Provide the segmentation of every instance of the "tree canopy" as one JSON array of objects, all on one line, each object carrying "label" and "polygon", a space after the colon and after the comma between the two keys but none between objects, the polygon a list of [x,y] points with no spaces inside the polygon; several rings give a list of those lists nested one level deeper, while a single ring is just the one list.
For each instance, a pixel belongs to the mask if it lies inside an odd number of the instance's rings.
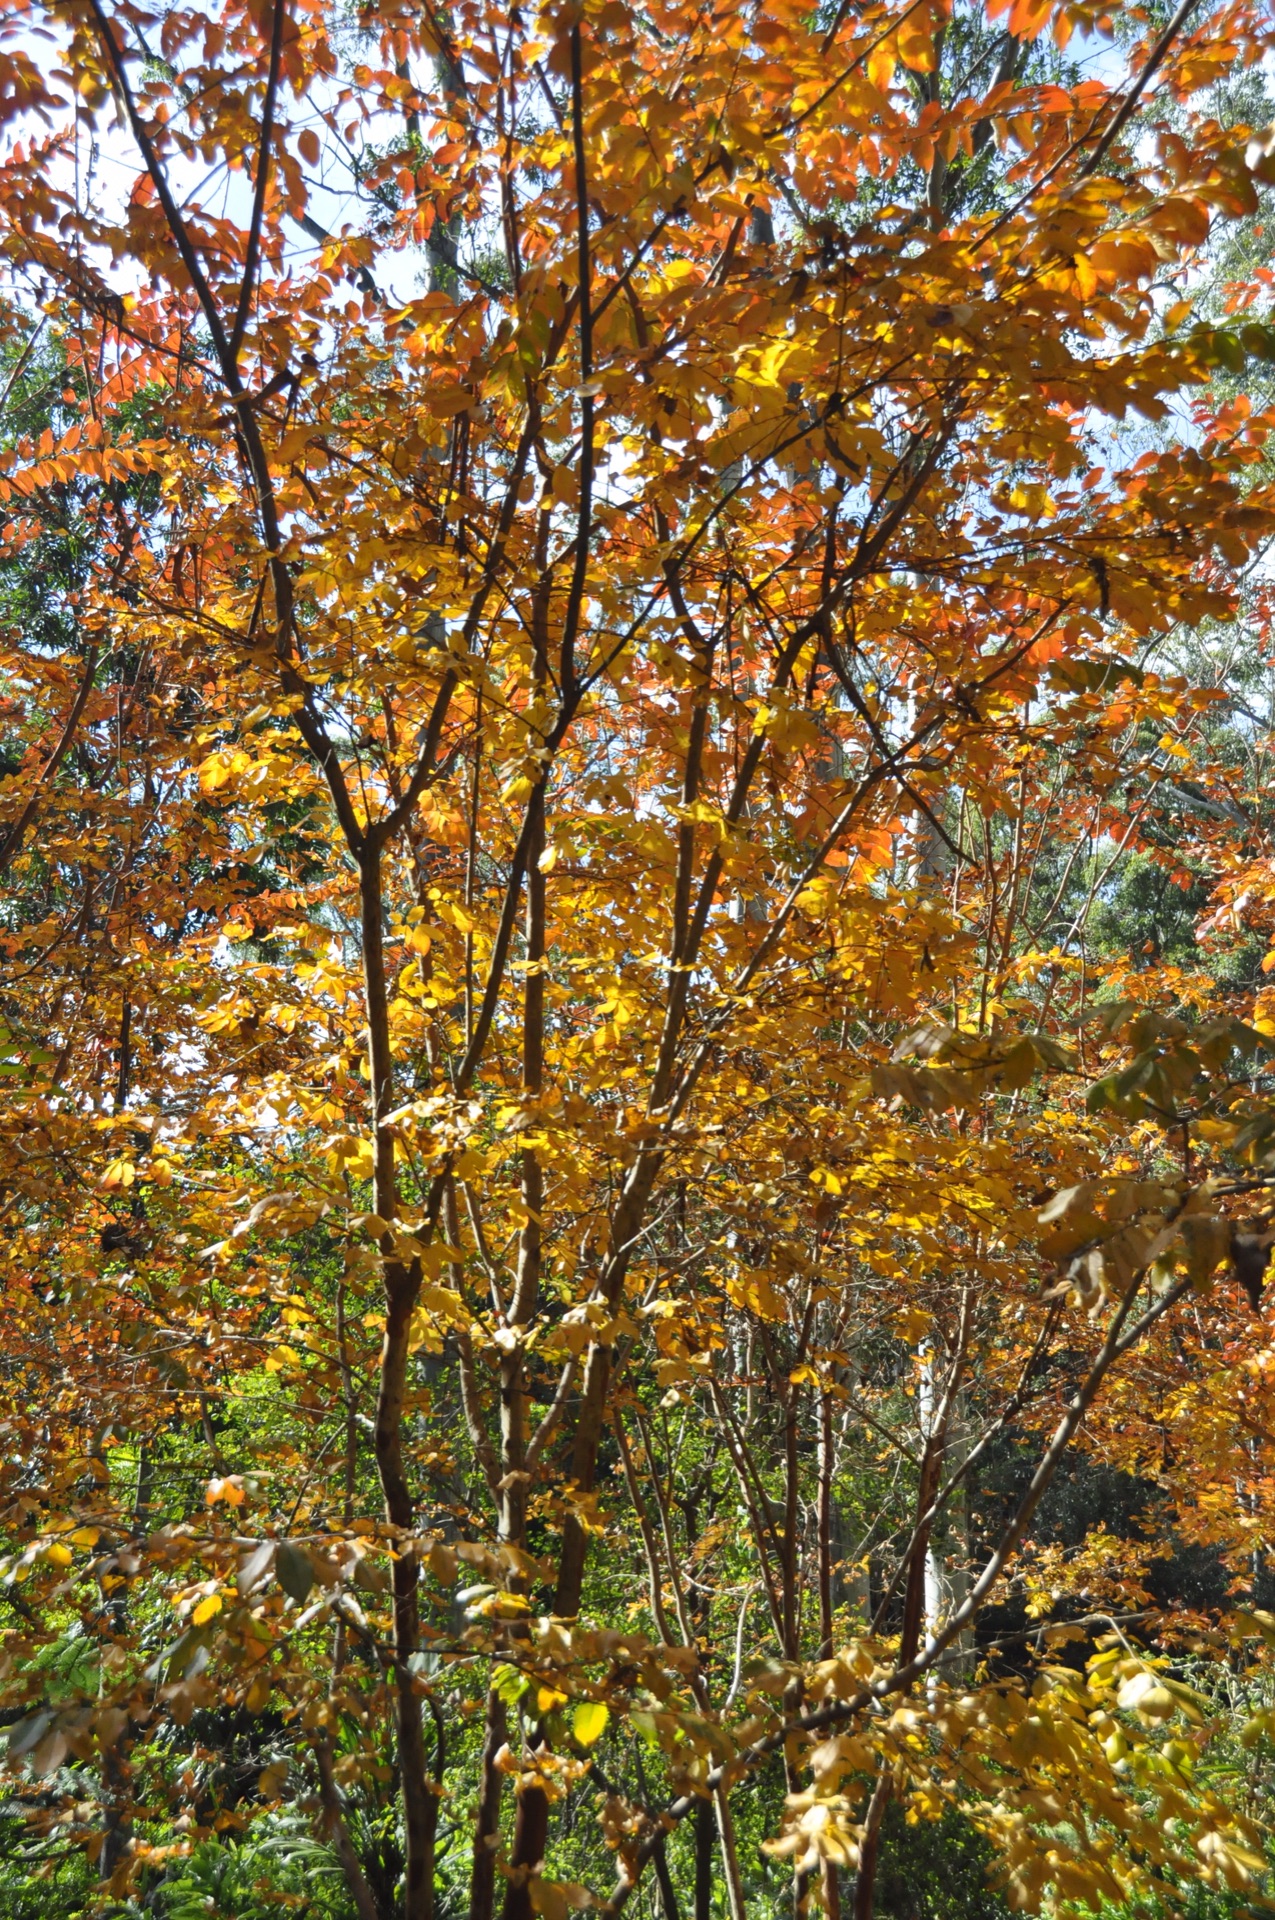
[{"label": "tree canopy", "polygon": [[0,48],[0,1328],[0,1867],[15,1915],[305,1912],[345,1920],[815,1915],[1257,1911],[1265,1899],[1275,1708],[1275,1360],[1262,1301],[1275,1224],[1275,894],[1269,547],[1275,527],[1269,10],[1258,4],[832,0],[261,3],[5,0]]}]

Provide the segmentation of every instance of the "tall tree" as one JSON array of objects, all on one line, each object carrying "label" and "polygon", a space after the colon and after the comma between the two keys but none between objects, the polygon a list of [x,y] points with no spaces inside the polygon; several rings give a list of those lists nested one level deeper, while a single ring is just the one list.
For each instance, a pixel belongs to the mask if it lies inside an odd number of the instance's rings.
[{"label": "tall tree", "polygon": [[[1132,795],[1189,759],[1206,867],[1258,858],[1249,815],[1193,757],[1217,695],[1154,667],[1163,636],[1233,618],[1275,520],[1259,470],[1269,419],[1208,389],[1215,369],[1275,357],[1265,320],[1199,324],[1163,285],[1257,203],[1271,142],[1211,110],[1209,87],[1268,52],[1270,20],[1243,1],[1158,18],[1082,5],[789,7],[382,5],[339,35],[318,6],[15,5],[4,47],[0,229],[68,371],[58,410],[0,466],[11,563],[38,549],[70,492],[92,531],[54,633],[21,618],[4,643],[14,741],[5,789],[5,1386],[11,1763],[57,1779],[31,1818],[65,1823],[117,1899],[162,1870],[152,1825],[226,1832],[307,1777],[353,1912],[432,1915],[440,1886],[476,1920],[628,1903],[650,1869],[666,1913],[773,1909],[870,1911],[888,1807],[975,1820],[1024,1906],[1255,1880],[1257,1826],[1208,1763],[1209,1720],[1134,1564],[1112,1572],[1095,1536],[1067,1570],[1043,1528],[1062,1463],[1089,1447],[1148,1477],[1240,1581],[1266,1528],[1269,1370],[1258,1324],[1275,1133],[1264,1000],[1091,947],[1108,847],[1180,871]],[[1025,1631],[984,1616],[1022,1595],[1089,1664],[1006,1659]],[[950,1524],[981,1472],[1012,1455],[1022,1470],[995,1514]],[[1253,1614],[1193,1620],[1199,1649],[1268,1631]],[[350,155],[375,217],[343,226],[339,162]],[[1129,424],[1191,410],[1180,444],[1146,450]],[[971,1553],[946,1601],[932,1570]],[[1065,63],[1075,33],[1103,59]]]}]

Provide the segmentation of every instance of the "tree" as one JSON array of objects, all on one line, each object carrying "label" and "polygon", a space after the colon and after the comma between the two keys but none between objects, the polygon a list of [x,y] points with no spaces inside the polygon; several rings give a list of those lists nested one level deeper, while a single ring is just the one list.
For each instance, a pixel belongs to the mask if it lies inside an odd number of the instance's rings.
[{"label": "tree", "polygon": [[[381,7],[338,31],[318,7],[12,10],[11,14],[1,205],[7,256],[39,298],[68,382],[47,426],[15,440],[0,473],[10,565],[27,565],[72,497],[86,536],[53,633],[20,619],[7,639],[5,1337],[9,1752],[36,1828],[83,1842],[104,1901],[163,1896],[175,1860],[300,1792],[360,1914],[555,1914],[598,1894],[617,1915],[654,1880],[665,1913],[870,1910],[886,1817],[975,1823],[1020,1906],[1250,1886],[1264,1869],[1256,1820],[1210,1761],[1210,1701],[1180,1661],[1266,1660],[1269,1614],[1167,1615],[1099,1532],[1064,1564],[1044,1504],[1065,1458],[1089,1449],[1157,1487],[1244,1593],[1266,1532],[1267,1377],[1260,1324],[1272,1112],[1265,1000],[1206,973],[1093,950],[1110,849],[1202,886],[1265,854],[1207,749],[1216,689],[1162,669],[1170,638],[1235,616],[1272,524],[1263,414],[1208,382],[1275,351],[1264,320],[1193,323],[1184,287],[1211,236],[1255,212],[1270,141],[1211,109],[1209,89],[1262,59],[1271,26],[1250,6],[1118,18],[1128,56],[1086,76],[1065,50],[1113,34],[1099,8],[791,9]],[[1172,845],[1141,798],[1181,764],[1193,846]],[[1030,1463],[984,1535],[979,1476],[1010,1447]],[[364,231],[323,220],[344,154],[372,213]],[[1190,420],[1174,446],[1132,445],[1131,418]]]}]

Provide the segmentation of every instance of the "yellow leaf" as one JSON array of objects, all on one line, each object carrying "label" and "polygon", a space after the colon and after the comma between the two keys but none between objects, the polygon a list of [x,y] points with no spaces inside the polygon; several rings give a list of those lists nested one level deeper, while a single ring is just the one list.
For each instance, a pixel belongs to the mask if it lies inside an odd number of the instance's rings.
[{"label": "yellow leaf", "polygon": [[370,1179],[375,1168],[375,1156],[372,1144],[369,1140],[360,1139],[356,1144],[353,1152],[343,1156],[345,1169],[353,1179]]},{"label": "yellow leaf", "polygon": [[867,60],[867,75],[871,85],[881,91],[888,89],[893,80],[896,62],[896,57],[893,45],[887,42],[873,49]]},{"label": "yellow leaf", "polygon": [[250,756],[239,749],[218,751],[202,764],[198,770],[199,785],[203,793],[212,794],[227,787],[252,764]]},{"label": "yellow leaf", "polygon": [[935,66],[934,40],[931,21],[926,14],[912,14],[900,24],[897,37],[899,56],[903,64],[914,71],[925,72],[933,71]]},{"label": "yellow leaf", "polygon": [[927,1336],[932,1330],[934,1318],[933,1314],[915,1305],[910,1305],[896,1316],[895,1327],[900,1338],[910,1344],[917,1344]]},{"label": "yellow leaf", "polygon": [[191,1618],[193,1626],[199,1626],[211,1619],[222,1609],[223,1603],[221,1595],[214,1593],[201,1600],[192,1613]]},{"label": "yellow leaf", "polygon": [[1078,290],[1083,299],[1089,300],[1098,289],[1098,276],[1087,255],[1079,251],[1073,258],[1073,262]]},{"label": "yellow leaf", "polygon": [[580,1745],[587,1747],[595,1744],[604,1732],[610,1717],[608,1708],[602,1702],[585,1702],[577,1707],[573,1716],[573,1731],[575,1738]]},{"label": "yellow leaf", "polygon": [[1023,483],[1013,487],[1008,496],[1008,505],[1015,512],[1037,519],[1054,517],[1057,510],[1055,503],[1045,487],[1039,483]]}]

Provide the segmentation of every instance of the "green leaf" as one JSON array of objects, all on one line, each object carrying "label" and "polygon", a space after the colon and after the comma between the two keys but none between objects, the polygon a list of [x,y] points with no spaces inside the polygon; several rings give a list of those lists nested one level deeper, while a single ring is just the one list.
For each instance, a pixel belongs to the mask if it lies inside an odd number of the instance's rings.
[{"label": "green leaf", "polygon": [[267,1577],[274,1563],[276,1551],[275,1541],[265,1541],[249,1551],[237,1567],[236,1582],[238,1590],[243,1596],[252,1593]]},{"label": "green leaf", "polygon": [[1086,1098],[1086,1109],[1088,1113],[1094,1114],[1114,1105],[1119,1097],[1116,1091],[1116,1075],[1109,1075],[1092,1086],[1088,1091]]},{"label": "green leaf", "polygon": [[1100,1002],[1086,1013],[1085,1019],[1098,1027],[1103,1034],[1114,1037],[1119,1030],[1129,1024],[1130,1020],[1142,1011],[1137,1003],[1126,1000],[1115,1000],[1108,1002]]},{"label": "green leaf", "polygon": [[1232,1149],[1239,1157],[1258,1162],[1269,1154],[1271,1138],[1275,1133],[1275,1115],[1268,1112],[1253,1116],[1241,1126],[1232,1143]]},{"label": "green leaf", "polygon": [[299,1604],[304,1602],[314,1582],[314,1574],[310,1558],[304,1547],[289,1541],[284,1541],[279,1544],[276,1555],[276,1576],[285,1593]]},{"label": "green leaf", "polygon": [[8,1734],[8,1753],[11,1758],[20,1757],[34,1748],[52,1723],[54,1717],[51,1710],[42,1708],[20,1720],[11,1727]]},{"label": "green leaf", "polygon": [[1240,338],[1248,354],[1259,359],[1268,361],[1275,360],[1275,330],[1268,325],[1253,323],[1241,327],[1239,331]]},{"label": "green leaf", "polygon": [[1039,1060],[1044,1067],[1071,1073],[1077,1071],[1078,1063],[1076,1055],[1069,1049],[1048,1035],[1033,1033],[1028,1038],[1028,1042]]},{"label": "green leaf", "polygon": [[506,1706],[515,1706],[527,1691],[531,1683],[527,1675],[521,1672],[514,1666],[502,1663],[494,1669],[492,1680],[493,1689]]},{"label": "green leaf", "polygon": [[1079,693],[1108,691],[1125,682],[1140,685],[1146,676],[1136,665],[1119,658],[1076,658],[1052,662],[1046,675],[1050,685],[1064,691]]},{"label": "green leaf", "polygon": [[1090,1198],[1095,1190],[1096,1182],[1086,1181],[1060,1190],[1053,1195],[1037,1215],[1038,1224],[1045,1226],[1050,1225],[1062,1218],[1077,1205]]},{"label": "green leaf", "polygon": [[1179,1223],[1179,1233],[1184,1252],[1184,1264],[1195,1289],[1203,1291],[1215,1269],[1230,1256],[1231,1248],[1231,1227],[1229,1221],[1211,1216],[1188,1216]]}]

